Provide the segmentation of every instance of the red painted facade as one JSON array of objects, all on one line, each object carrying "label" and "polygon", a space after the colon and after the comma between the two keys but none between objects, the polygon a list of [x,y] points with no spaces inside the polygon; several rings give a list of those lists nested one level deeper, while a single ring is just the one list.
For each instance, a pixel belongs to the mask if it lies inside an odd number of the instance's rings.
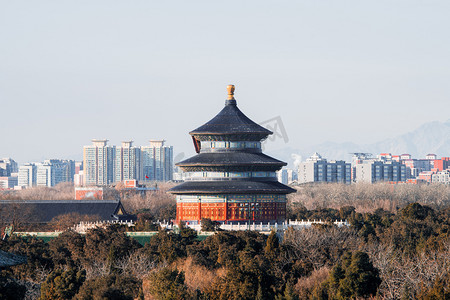
[{"label": "red painted facade", "polygon": [[442,171],[447,169],[450,168],[450,157],[443,157],[440,159],[434,160],[434,168],[438,170],[436,171]]},{"label": "red painted facade", "polygon": [[286,219],[286,202],[251,203],[223,203],[177,203],[177,221],[199,221],[203,218],[205,218],[220,222],[235,221],[246,222],[250,221],[255,222],[261,222]]}]

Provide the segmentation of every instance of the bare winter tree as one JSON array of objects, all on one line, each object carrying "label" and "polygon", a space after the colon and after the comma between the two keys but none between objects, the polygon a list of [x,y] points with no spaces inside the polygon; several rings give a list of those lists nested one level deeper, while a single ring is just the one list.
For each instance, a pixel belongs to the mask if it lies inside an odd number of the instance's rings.
[{"label": "bare winter tree", "polygon": [[382,282],[379,288],[379,294],[386,299],[397,299],[416,296],[422,288],[430,288],[437,280],[441,280],[450,273],[450,241],[447,241],[443,251],[435,251],[428,253],[424,253],[414,256],[405,255],[398,250],[394,250],[393,246],[378,244],[379,243],[366,244],[365,251],[370,255],[375,267],[379,269]]},{"label": "bare winter tree", "polygon": [[57,185],[53,187],[35,187],[17,191],[0,191],[0,199],[11,200],[21,199],[26,200],[67,200],[74,199],[74,187],[73,183],[68,182],[64,182]]},{"label": "bare winter tree", "polygon": [[123,199],[122,202],[126,210],[131,212],[135,212],[140,210],[147,209],[151,211],[155,215],[160,215],[159,212],[167,208],[176,204],[175,196],[166,192],[175,185],[171,183],[159,183],[157,191],[147,193],[145,196],[135,195],[126,199]]},{"label": "bare winter tree", "polygon": [[353,229],[344,227],[340,228],[335,227],[327,228],[326,230],[312,227],[307,229],[299,230],[290,229],[285,232],[284,236],[283,243],[292,247],[293,251],[292,255],[296,256],[297,259],[302,259],[311,263],[314,267],[316,269],[326,266],[333,266],[338,260],[344,251],[349,251],[356,250],[362,242],[355,231]]},{"label": "bare winter tree", "polygon": [[123,274],[141,279],[144,277],[157,267],[157,263],[151,260],[149,256],[141,251],[137,250],[125,257],[119,260],[114,263],[115,268],[119,270]]}]

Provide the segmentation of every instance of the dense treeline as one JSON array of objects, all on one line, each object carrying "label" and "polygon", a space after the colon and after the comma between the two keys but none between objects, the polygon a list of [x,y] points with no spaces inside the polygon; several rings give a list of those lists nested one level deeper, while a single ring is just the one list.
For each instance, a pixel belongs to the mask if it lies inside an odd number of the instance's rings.
[{"label": "dense treeline", "polygon": [[[434,208],[416,203],[412,203],[398,210],[396,214],[382,209],[361,213],[353,207],[346,206],[339,209],[320,209],[308,210],[299,204],[292,207],[291,213],[303,218],[346,219],[351,223],[351,227],[337,228],[330,223],[302,230],[289,230],[280,235],[273,232],[268,235],[250,231],[240,232],[220,231],[202,241],[198,241],[196,232],[182,226],[179,233],[159,231],[144,247],[123,234],[124,228],[113,226],[103,229],[94,229],[83,235],[68,231],[47,243],[31,237],[23,238],[13,237],[0,243],[0,249],[28,256],[28,263],[1,271],[0,298],[16,299],[20,296],[45,299],[134,299],[138,298],[173,299],[343,299],[375,297],[379,299],[447,299],[450,295],[450,208]],[[144,228],[148,223],[141,217],[140,226]]]},{"label": "dense treeline", "polygon": [[289,195],[289,200],[293,203],[299,203],[309,209],[330,208],[338,209],[344,206],[353,206],[359,212],[369,212],[381,208],[394,213],[408,204],[416,202],[438,209],[450,206],[450,185],[440,184],[392,184],[380,183],[374,184],[364,183],[360,183],[348,185],[335,183],[333,184],[321,184],[303,185],[297,186],[297,193]]}]

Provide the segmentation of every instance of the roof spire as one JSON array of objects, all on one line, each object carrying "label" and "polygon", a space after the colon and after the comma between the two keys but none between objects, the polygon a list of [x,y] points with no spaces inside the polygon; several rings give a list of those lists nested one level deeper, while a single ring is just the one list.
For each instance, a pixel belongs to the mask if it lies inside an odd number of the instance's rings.
[{"label": "roof spire", "polygon": [[228,85],[227,88],[228,93],[228,97],[227,100],[235,100],[234,95],[235,86],[233,85]]}]

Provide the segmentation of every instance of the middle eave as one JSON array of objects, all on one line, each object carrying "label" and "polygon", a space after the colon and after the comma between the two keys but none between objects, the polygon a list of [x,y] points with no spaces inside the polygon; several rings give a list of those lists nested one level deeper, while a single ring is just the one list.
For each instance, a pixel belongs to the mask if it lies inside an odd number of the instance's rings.
[{"label": "middle eave", "polygon": [[176,164],[177,166],[182,167],[221,166],[267,166],[278,167],[280,168],[287,165],[286,163],[271,157],[262,153],[236,152],[214,152],[212,153],[201,153],[183,161]]}]

